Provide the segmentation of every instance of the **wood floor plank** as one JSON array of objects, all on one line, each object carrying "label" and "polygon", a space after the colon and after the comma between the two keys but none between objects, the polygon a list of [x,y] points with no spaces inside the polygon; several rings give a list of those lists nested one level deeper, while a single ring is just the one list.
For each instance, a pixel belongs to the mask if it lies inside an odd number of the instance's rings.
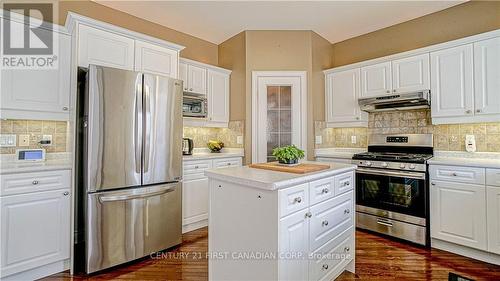
[{"label": "wood floor plank", "polygon": [[[447,280],[450,272],[478,281],[500,281],[500,266],[485,263],[436,249],[431,250],[411,245],[362,231],[356,231],[356,274],[344,272],[336,281],[368,280],[373,281],[422,281]],[[160,258],[156,259],[147,258],[94,275],[88,276],[71,276],[67,271],[42,279],[46,281],[89,280],[95,281],[100,280],[184,280],[195,281],[208,280],[208,261],[206,257],[208,246],[208,229],[204,228],[183,235],[183,243]]]}]

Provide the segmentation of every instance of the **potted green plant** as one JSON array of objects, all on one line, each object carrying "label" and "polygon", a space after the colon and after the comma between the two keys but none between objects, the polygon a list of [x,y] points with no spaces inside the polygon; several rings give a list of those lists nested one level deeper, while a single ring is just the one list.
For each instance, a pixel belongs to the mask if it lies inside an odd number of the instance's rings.
[{"label": "potted green plant", "polygon": [[299,159],[301,159],[305,157],[304,151],[298,148],[294,145],[290,145],[288,146],[280,147],[273,149],[273,151],[272,155],[282,164],[289,164],[287,165],[297,164]]}]

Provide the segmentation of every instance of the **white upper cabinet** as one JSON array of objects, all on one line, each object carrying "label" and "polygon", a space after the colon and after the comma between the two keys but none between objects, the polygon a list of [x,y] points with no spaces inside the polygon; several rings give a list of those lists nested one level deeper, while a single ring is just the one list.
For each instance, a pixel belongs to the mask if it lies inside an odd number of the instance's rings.
[{"label": "white upper cabinet", "polygon": [[229,121],[229,74],[216,71],[208,69],[208,107],[209,121],[214,122],[228,123]]},{"label": "white upper cabinet", "polygon": [[183,81],[183,90],[186,91],[188,90],[187,77],[187,64],[181,62],[180,64],[179,62],[179,79]]},{"label": "white upper cabinet", "polygon": [[137,71],[160,75],[169,77],[174,78],[178,78],[178,59],[179,55],[177,50],[174,50],[145,42],[139,41],[135,41],[135,70]]},{"label": "white upper cabinet", "polygon": [[84,25],[79,25],[78,52],[78,65],[84,67],[88,67],[89,64],[93,64],[124,69],[127,70],[134,70],[134,50],[135,40],[125,36]]},{"label": "white upper cabinet", "polygon": [[187,65],[187,84],[188,92],[200,94],[207,94],[207,69],[193,65]]},{"label": "white upper cabinet", "polygon": [[440,117],[473,116],[474,103],[473,74],[473,48],[472,44],[468,44],[431,53],[431,88],[432,104],[431,113],[433,118]]},{"label": "white upper cabinet", "polygon": [[481,115],[500,114],[500,37],[477,42],[474,43],[474,60],[475,110],[475,115]]},{"label": "white upper cabinet", "polygon": [[391,61],[388,61],[364,67],[361,68],[361,97],[364,98],[369,97],[380,96],[386,94],[391,93],[392,89]]},{"label": "white upper cabinet", "polygon": [[424,54],[392,61],[392,79],[393,93],[401,93],[428,90],[430,89],[430,77],[429,58],[429,54]]},{"label": "white upper cabinet", "polygon": [[327,123],[332,127],[347,125],[348,126],[357,126],[351,122],[359,122],[360,126],[364,121],[366,126],[367,114],[361,111],[358,102],[360,91],[360,68],[338,72],[328,73],[326,76],[325,90],[326,118]]},{"label": "white upper cabinet", "polygon": [[[5,69],[1,70],[1,95],[0,112],[1,118],[23,119],[58,120],[69,120],[70,99],[71,36],[57,33],[59,46],[57,55],[58,59],[56,68],[51,70],[27,69]],[[40,31],[43,32],[52,32],[50,31]]]}]

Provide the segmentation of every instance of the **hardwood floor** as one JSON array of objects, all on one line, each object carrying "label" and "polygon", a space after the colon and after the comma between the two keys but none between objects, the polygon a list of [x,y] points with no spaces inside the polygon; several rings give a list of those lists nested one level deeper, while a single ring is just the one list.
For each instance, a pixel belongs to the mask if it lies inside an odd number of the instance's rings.
[{"label": "hardwood floor", "polygon": [[[395,241],[366,232],[356,231],[356,274],[344,272],[336,281],[359,280],[379,280],[383,281],[398,280],[447,280],[450,272],[475,280],[500,280],[500,266],[485,263],[435,249],[430,250]],[[160,258],[154,259],[148,258],[109,270],[99,274],[90,276],[70,276],[68,272],[58,274],[42,279],[46,281],[67,280],[208,280],[208,262],[205,256],[208,244],[207,233],[207,228],[183,234],[183,244]]]}]

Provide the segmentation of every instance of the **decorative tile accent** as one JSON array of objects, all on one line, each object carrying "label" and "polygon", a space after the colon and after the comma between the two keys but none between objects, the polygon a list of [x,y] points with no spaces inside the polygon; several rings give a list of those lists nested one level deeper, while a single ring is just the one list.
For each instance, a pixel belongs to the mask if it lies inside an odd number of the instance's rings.
[{"label": "decorative tile accent", "polygon": [[[9,119],[5,120],[0,120],[0,134],[16,134],[19,142],[19,135],[26,134],[30,135],[30,142],[29,146],[4,147],[0,149],[0,154],[11,154],[15,153],[16,149],[27,148],[45,148],[47,153],[60,152],[68,152],[67,140],[68,126],[68,122],[63,121],[39,120],[16,120]],[[47,135],[52,135],[52,146],[42,146],[38,143],[42,138],[44,134]]]},{"label": "decorative tile accent", "polygon": [[227,128],[218,128],[196,127],[184,127],[183,136],[188,138],[192,138],[194,143],[194,148],[206,148],[206,143],[210,140],[218,140],[222,141],[225,145],[225,147],[232,148],[243,148],[243,144],[237,144],[237,136],[244,136],[244,121],[230,121]]},{"label": "decorative tile accent", "polygon": [[[470,134],[475,134],[477,150],[479,152],[500,152],[500,122],[488,123],[455,124],[445,125],[432,125],[431,122],[430,110],[411,110],[413,111],[395,112],[385,112],[371,113],[369,116],[368,128],[355,128],[354,132],[349,128],[326,128],[325,122],[321,121],[315,121],[315,135],[324,137],[322,145],[316,145],[316,148],[343,147],[366,147],[367,143],[366,139],[373,134],[396,134],[403,133],[407,134],[422,133],[434,133],[434,146],[436,150],[451,151],[465,151],[465,135]],[[351,136],[355,135],[358,140],[357,144],[351,144]]]}]

